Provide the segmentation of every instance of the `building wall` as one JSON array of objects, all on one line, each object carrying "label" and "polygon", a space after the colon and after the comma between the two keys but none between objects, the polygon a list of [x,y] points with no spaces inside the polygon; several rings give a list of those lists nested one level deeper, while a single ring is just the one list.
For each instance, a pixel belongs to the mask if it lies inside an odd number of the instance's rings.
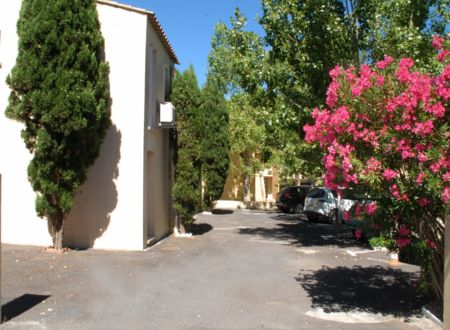
[{"label": "building wall", "polygon": [[[71,247],[90,248],[139,250],[145,247],[147,242],[147,225],[145,216],[149,211],[147,200],[148,185],[144,180],[150,181],[157,193],[156,200],[152,205],[155,237],[159,238],[167,233],[169,226],[168,180],[166,174],[168,159],[167,131],[147,129],[148,94],[146,90],[157,88],[154,99],[162,92],[162,79],[158,79],[156,72],[153,80],[146,78],[147,66],[149,24],[146,14],[98,3],[97,8],[105,43],[105,56],[110,66],[111,117],[113,125],[108,131],[97,160],[88,172],[88,179],[74,198],[74,206],[65,223],[65,243]],[[10,142],[0,144],[0,153],[9,157],[0,157],[0,171],[3,181],[2,226],[3,242],[15,244],[50,245],[51,241],[46,221],[37,217],[34,208],[35,195],[27,179],[26,169],[31,157],[20,137],[21,125],[0,114],[0,128],[1,140]],[[0,3],[0,27],[1,31],[0,58],[0,108],[3,113],[10,91],[4,82],[14,64],[17,51],[17,39],[15,28],[20,6],[20,0],[8,0]],[[155,71],[164,71],[158,67],[164,62],[171,63],[156,35],[153,31],[152,39],[160,58]],[[154,165],[150,173],[147,160],[150,150],[153,154]]]},{"label": "building wall", "polygon": [[16,32],[16,24],[19,14],[21,0],[0,1],[0,29],[1,33],[0,50],[0,62],[2,66],[0,70],[0,132],[1,136],[0,151],[0,173],[2,173],[3,188],[2,193],[2,242],[9,243],[40,245],[51,245],[51,239],[48,233],[46,220],[37,218],[34,203],[35,195],[27,178],[27,167],[31,157],[20,136],[22,125],[5,117],[4,113],[10,92],[5,80],[15,63],[17,52],[17,46],[18,40]]},{"label": "building wall", "polygon": [[[278,174],[275,167],[263,170],[250,178],[250,201],[264,205],[260,203],[273,202],[276,198],[276,196],[279,191],[279,183]],[[230,162],[231,162],[223,193],[222,192],[221,200],[225,200],[244,201],[244,182],[243,167],[238,156],[232,154],[230,157]]]},{"label": "building wall", "polygon": [[157,115],[160,103],[165,101],[165,78],[164,71],[166,67],[170,72],[173,68],[172,62],[155,32],[149,21],[147,29],[147,39],[146,43],[147,51],[147,61],[146,65],[147,79],[145,114],[146,116],[145,120],[146,126],[144,130],[144,178],[143,195],[144,205],[143,212],[145,241],[150,244],[163,237],[170,231],[171,223],[171,176],[171,168],[169,144],[169,133],[168,129],[159,128],[157,122]]},{"label": "building wall", "polygon": [[146,15],[98,3],[97,8],[103,36],[105,40],[105,57],[110,66],[111,117],[113,125],[109,130],[102,146],[100,156],[89,170],[87,182],[82,186],[75,200],[74,207],[65,224],[65,241],[69,246],[111,249],[142,249],[142,211],[143,207],[142,192],[143,173],[142,169],[144,161],[142,152],[143,144],[145,97],[145,46],[147,23]]}]

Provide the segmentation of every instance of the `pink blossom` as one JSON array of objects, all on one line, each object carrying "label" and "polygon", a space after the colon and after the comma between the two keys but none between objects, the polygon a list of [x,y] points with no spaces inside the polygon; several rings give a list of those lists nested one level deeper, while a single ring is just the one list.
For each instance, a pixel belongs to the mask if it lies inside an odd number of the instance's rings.
[{"label": "pink blossom", "polygon": [[407,201],[405,202],[410,202],[410,198],[409,197],[406,193],[403,193],[401,197],[400,196],[399,200]]},{"label": "pink blossom", "polygon": [[361,217],[362,212],[362,208],[361,204],[357,203],[359,204],[356,204],[354,212],[355,212],[355,216],[359,218],[360,217]]},{"label": "pink blossom", "polygon": [[338,100],[338,90],[340,86],[338,82],[336,81],[332,81],[329,86],[327,90],[327,94],[326,103],[330,108],[333,108],[336,104]]},{"label": "pink blossom", "polygon": [[396,76],[399,82],[403,82],[405,83],[409,80],[410,76],[410,74],[409,69],[414,65],[414,61],[410,58],[402,58],[399,63],[398,68],[396,72]]},{"label": "pink blossom", "polygon": [[426,243],[429,248],[434,250],[437,249],[437,245],[433,240],[429,239],[427,239]]},{"label": "pink blossom", "polygon": [[435,35],[433,36],[432,45],[435,49],[440,50],[442,49],[442,43],[444,42],[444,38],[439,36],[440,35]]},{"label": "pink blossom", "polygon": [[344,214],[344,219],[346,222],[350,222],[352,218],[351,215],[351,213],[347,211],[345,211]]},{"label": "pink blossom", "polygon": [[355,232],[355,237],[358,241],[359,240],[362,238],[363,234],[362,230],[358,229],[356,229]]},{"label": "pink blossom", "polygon": [[400,192],[397,185],[396,184],[392,184],[394,185],[391,185],[390,190],[391,194],[394,198],[399,199],[401,198],[400,193]]},{"label": "pink blossom", "polygon": [[385,79],[383,76],[379,75],[378,75],[376,79],[376,85],[380,87],[384,85]]},{"label": "pink blossom", "polygon": [[432,105],[428,105],[425,109],[426,112],[431,113],[435,116],[435,117],[440,118],[444,117],[445,113],[445,108],[442,104],[441,102],[438,102]]},{"label": "pink blossom", "polygon": [[442,180],[446,182],[449,182],[450,180],[450,172],[446,172],[446,173],[442,175]]},{"label": "pink blossom", "polygon": [[419,123],[417,123],[415,129],[414,127],[413,132],[420,136],[422,136],[424,137],[432,133],[434,126],[433,121],[429,120],[427,120],[427,121]]},{"label": "pink blossom", "polygon": [[398,231],[401,236],[408,236],[410,233],[410,228],[409,230],[406,226],[402,226],[400,227],[399,227]]},{"label": "pink blossom", "polygon": [[402,160],[405,160],[409,158],[413,158],[415,156],[414,152],[413,152],[410,150],[403,150],[401,153]]},{"label": "pink blossom", "polygon": [[424,144],[420,143],[419,143],[415,145],[414,149],[419,152],[422,152],[426,150],[426,148]]},{"label": "pink blossom", "polygon": [[365,213],[370,216],[375,214],[377,209],[377,204],[376,202],[372,202],[365,205]]},{"label": "pink blossom", "polygon": [[371,172],[378,172],[381,168],[381,162],[373,157],[371,157],[367,162],[367,170]]},{"label": "pink blossom", "polygon": [[450,57],[450,50],[443,50],[439,52],[437,56],[439,62],[442,62],[446,59],[444,58]]},{"label": "pink blossom", "polygon": [[419,185],[422,185],[423,181],[426,176],[426,174],[422,172],[420,173],[419,174],[416,179],[416,183]]},{"label": "pink blossom", "polygon": [[423,153],[419,153],[417,159],[418,157],[419,162],[421,162],[422,163],[427,161],[428,159],[428,157]]},{"label": "pink blossom", "polygon": [[353,83],[355,80],[357,76],[355,73],[355,68],[356,67],[352,66],[345,70],[346,76],[349,82]]},{"label": "pink blossom", "polygon": [[434,163],[429,166],[431,172],[435,173],[439,172],[440,169],[444,167],[446,167],[446,162],[445,158],[441,158],[441,159]]},{"label": "pink blossom", "polygon": [[411,244],[411,240],[407,238],[398,238],[396,241],[396,242],[400,249],[401,248],[402,248],[406,247]]},{"label": "pink blossom", "polygon": [[382,175],[387,181],[389,181],[396,177],[398,174],[397,172],[391,169],[387,168],[388,169],[385,169]]},{"label": "pink blossom", "polygon": [[338,65],[337,64],[334,68],[329,71],[329,74],[332,79],[335,79],[341,75],[342,71],[341,67]]},{"label": "pink blossom", "polygon": [[379,69],[385,69],[389,64],[393,62],[394,58],[386,55],[384,55],[384,60],[380,61],[376,63],[376,67]]},{"label": "pink blossom", "polygon": [[449,187],[445,187],[443,190],[441,197],[441,199],[444,203],[448,203],[448,202],[450,199],[450,189]]},{"label": "pink blossom", "polygon": [[429,199],[424,197],[421,198],[417,201],[419,206],[424,207],[425,207],[431,203]]}]

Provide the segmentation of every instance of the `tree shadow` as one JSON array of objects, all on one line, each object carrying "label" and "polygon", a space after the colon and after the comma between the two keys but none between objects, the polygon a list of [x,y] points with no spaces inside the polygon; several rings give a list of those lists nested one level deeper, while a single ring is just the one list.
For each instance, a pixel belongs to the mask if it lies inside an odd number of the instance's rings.
[{"label": "tree shadow", "polygon": [[308,294],[312,301],[311,308],[322,308],[326,313],[339,312],[364,312],[408,318],[420,314],[420,307],[429,301],[428,297],[419,294],[413,284],[418,278],[418,274],[403,271],[399,269],[385,268],[380,266],[364,267],[359,266],[347,267],[338,267],[332,268],[324,266],[318,271],[309,271],[301,270],[296,279]]},{"label": "tree shadow", "polygon": [[190,224],[189,230],[194,236],[201,235],[202,235],[212,230],[213,228],[214,227],[207,223],[194,223]]},{"label": "tree shadow", "polygon": [[280,214],[270,218],[279,222],[273,227],[242,228],[238,230],[240,234],[259,236],[268,239],[285,240],[292,245],[302,247],[317,246],[360,247],[371,248],[367,245],[354,239],[352,233],[348,229],[331,224],[323,223],[315,223],[305,220],[303,215],[296,215]]},{"label": "tree shadow", "polygon": [[37,305],[51,296],[48,295],[25,294],[1,306],[2,322],[5,322],[23,313]]},{"label": "tree shadow", "polygon": [[88,171],[87,179],[76,195],[74,199],[73,207],[64,224],[64,245],[68,247],[85,249],[93,247],[96,239],[100,237],[108,228],[111,214],[117,206],[118,198],[118,194],[115,182],[119,175],[119,170],[118,166],[121,156],[120,151],[122,135],[119,129],[113,124],[108,130],[100,150],[99,156],[92,167]]}]

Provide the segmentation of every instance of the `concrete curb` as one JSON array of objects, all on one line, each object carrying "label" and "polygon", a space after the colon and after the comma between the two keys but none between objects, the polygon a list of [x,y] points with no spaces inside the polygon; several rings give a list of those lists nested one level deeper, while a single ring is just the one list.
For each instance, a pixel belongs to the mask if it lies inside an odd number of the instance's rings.
[{"label": "concrete curb", "polygon": [[444,323],[436,316],[427,308],[427,305],[426,305],[421,308],[422,312],[423,315],[434,322],[435,324],[439,326],[443,329],[444,327]]}]

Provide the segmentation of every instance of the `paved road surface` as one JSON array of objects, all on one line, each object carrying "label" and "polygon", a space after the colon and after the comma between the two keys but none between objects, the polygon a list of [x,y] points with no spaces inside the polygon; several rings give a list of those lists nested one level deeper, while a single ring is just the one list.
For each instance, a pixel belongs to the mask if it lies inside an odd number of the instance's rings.
[{"label": "paved road surface", "polygon": [[34,247],[2,246],[2,293],[3,313],[11,319],[3,323],[1,328],[12,329],[438,329],[430,320],[420,317],[419,309],[427,301],[415,291],[414,284],[417,277],[417,268],[407,264],[389,265],[390,259],[385,252],[373,251],[351,239],[350,233],[327,224],[311,223],[298,217],[272,213],[237,211],[228,214],[198,215],[192,239],[170,237],[144,252],[71,251],[62,255],[51,254]]}]

